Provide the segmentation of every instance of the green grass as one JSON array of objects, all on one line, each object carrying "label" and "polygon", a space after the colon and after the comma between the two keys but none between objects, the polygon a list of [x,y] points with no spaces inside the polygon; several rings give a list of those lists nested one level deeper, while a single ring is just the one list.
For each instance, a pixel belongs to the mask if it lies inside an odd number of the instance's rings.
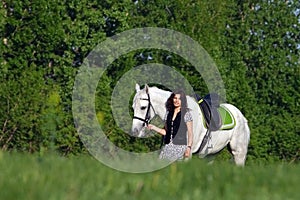
[{"label": "green grass", "polygon": [[88,155],[67,158],[52,154],[43,156],[15,153],[6,153],[0,152],[0,199],[6,200],[13,199],[51,199],[55,200],[98,199],[149,199],[153,200],[160,199],[199,199],[212,200],[221,199],[240,200],[251,200],[255,199],[264,200],[292,200],[300,199],[299,187],[300,183],[300,166],[295,164],[283,164],[261,165],[249,164],[243,168],[237,167],[229,163],[217,162],[211,165],[207,164],[203,159],[194,158],[188,162],[181,162],[175,163],[163,169],[154,172],[141,174],[133,174],[120,172],[105,166]]}]

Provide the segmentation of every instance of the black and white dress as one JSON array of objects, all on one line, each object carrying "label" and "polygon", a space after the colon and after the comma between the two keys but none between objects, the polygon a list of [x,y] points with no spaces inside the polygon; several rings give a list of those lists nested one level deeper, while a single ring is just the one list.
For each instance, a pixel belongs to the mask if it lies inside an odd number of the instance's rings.
[{"label": "black and white dress", "polygon": [[173,113],[169,112],[166,113],[165,118],[164,120],[167,127],[167,133],[164,139],[164,145],[160,153],[159,158],[162,159],[166,159],[172,161],[178,160],[182,160],[184,158],[184,154],[187,148],[187,130],[186,123],[190,121],[193,121],[192,116],[189,110],[185,113],[185,114],[183,118],[181,118],[181,112],[179,112],[174,120],[172,120]]}]

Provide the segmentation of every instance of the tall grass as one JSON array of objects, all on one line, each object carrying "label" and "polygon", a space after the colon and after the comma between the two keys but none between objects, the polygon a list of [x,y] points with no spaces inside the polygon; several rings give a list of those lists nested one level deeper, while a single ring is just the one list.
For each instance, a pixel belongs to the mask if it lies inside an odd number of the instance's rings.
[{"label": "tall grass", "polygon": [[154,172],[142,174],[131,174],[117,171],[107,167],[102,164],[88,155],[67,158],[52,154],[43,156],[14,153],[6,153],[0,152],[0,199],[6,200],[13,199],[51,199],[55,200],[98,199],[148,199],[152,200],[163,199],[202,199],[209,200],[224,199],[237,200],[241,199],[245,200],[250,199],[269,200],[292,200],[300,199],[299,189],[300,181],[300,166],[295,164],[288,165],[279,163],[270,165],[263,165],[249,164],[243,168],[237,167],[229,163],[218,162],[210,165],[205,161],[197,158],[194,158],[188,162],[182,162],[174,163],[163,169]]}]

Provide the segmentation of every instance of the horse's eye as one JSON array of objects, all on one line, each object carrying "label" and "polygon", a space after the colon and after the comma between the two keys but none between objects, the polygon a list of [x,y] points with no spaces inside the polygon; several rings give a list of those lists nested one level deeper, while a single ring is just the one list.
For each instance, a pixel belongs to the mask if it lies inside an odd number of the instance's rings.
[{"label": "horse's eye", "polygon": [[146,108],[146,106],[142,106],[141,109],[141,110],[145,110]]}]

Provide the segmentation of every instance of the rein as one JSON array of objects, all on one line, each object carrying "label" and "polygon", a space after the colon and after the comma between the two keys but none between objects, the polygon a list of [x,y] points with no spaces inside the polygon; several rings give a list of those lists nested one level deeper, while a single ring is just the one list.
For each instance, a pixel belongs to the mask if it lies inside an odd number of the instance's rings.
[{"label": "rein", "polygon": [[149,102],[148,105],[146,115],[144,119],[136,116],[133,117],[133,119],[137,119],[144,122],[143,126],[145,126],[145,123],[147,126],[150,122],[150,109],[152,108],[154,112],[155,116],[156,114],[155,110],[152,104],[150,99],[150,95],[148,94],[147,93],[148,98],[140,98],[140,100],[147,100]]}]

